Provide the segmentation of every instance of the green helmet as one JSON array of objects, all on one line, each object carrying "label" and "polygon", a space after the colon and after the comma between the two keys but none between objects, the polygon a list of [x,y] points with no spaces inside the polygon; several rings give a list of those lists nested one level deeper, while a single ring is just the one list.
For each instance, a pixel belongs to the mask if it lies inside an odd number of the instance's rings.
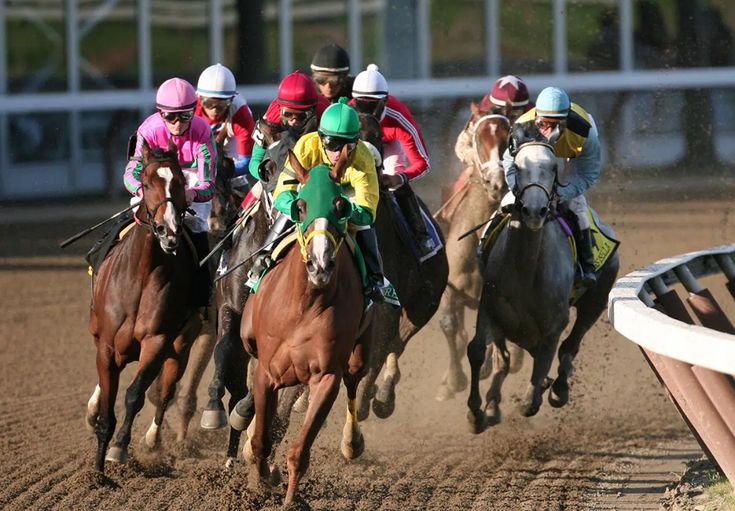
[{"label": "green helmet", "polygon": [[348,139],[353,140],[358,138],[359,134],[359,121],[357,111],[347,104],[347,98],[341,97],[338,102],[329,106],[322,114],[318,130],[321,135]]}]

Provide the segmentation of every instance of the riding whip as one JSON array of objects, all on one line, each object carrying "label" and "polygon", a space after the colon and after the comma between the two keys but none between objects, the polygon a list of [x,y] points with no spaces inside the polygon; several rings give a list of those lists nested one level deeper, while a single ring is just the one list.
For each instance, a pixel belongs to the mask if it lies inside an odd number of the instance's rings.
[{"label": "riding whip", "polygon": [[249,208],[242,211],[238,218],[238,219],[230,229],[216,245],[212,249],[204,258],[200,260],[199,267],[201,267],[217,252],[218,252],[228,239],[234,232],[240,224],[242,218],[246,216],[255,206],[258,202],[254,202]]},{"label": "riding whip", "polygon": [[60,243],[60,248],[64,248],[70,244],[85,236],[103,225],[113,220],[123,214],[132,209],[138,205],[138,203],[129,206],[97,224],[82,231],[67,239]]},{"label": "riding whip", "polygon": [[268,242],[260,247],[249,255],[243,260],[239,262],[234,266],[230,268],[225,272],[214,279],[214,283],[220,280],[238,268],[246,263],[258,254],[267,247],[276,243],[283,239],[293,231],[293,227],[276,237],[274,240]]},{"label": "riding whip", "polygon": [[457,238],[457,241],[459,241],[473,233],[484,226],[493,219],[492,218],[491,216],[489,219],[477,225],[464,233]]}]

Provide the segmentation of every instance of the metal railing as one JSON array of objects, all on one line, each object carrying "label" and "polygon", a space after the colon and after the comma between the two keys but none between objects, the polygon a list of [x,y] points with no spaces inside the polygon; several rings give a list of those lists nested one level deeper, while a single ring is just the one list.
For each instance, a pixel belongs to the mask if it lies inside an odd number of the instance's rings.
[{"label": "metal railing", "polygon": [[[700,280],[713,275],[723,277],[725,287],[731,297],[735,299],[735,243],[665,259],[631,273],[618,280],[610,294],[608,312],[610,320],[616,330],[639,346],[655,374],[668,391],[673,402],[710,459],[718,465],[731,482],[735,482],[735,352],[735,328],[709,289],[703,286]],[[685,301],[680,298],[677,287],[682,287],[686,294]]]}]

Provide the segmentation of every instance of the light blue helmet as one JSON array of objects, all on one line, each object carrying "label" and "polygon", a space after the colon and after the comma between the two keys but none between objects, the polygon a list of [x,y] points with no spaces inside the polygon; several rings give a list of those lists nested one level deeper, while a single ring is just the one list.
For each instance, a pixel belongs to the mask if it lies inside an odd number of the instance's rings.
[{"label": "light blue helmet", "polygon": [[565,91],[557,87],[547,87],[541,91],[536,100],[536,115],[541,117],[562,118],[566,118],[569,112],[570,106],[570,101],[569,97]]}]

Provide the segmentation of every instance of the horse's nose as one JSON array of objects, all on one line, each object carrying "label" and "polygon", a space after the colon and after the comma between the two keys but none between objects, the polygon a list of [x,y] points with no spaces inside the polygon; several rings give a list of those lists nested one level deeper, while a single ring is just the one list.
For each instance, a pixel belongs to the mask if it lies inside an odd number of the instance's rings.
[{"label": "horse's nose", "polygon": [[306,262],[306,266],[307,272],[312,273],[316,270],[316,266],[314,262],[310,257]]},{"label": "horse's nose", "polygon": [[157,224],[155,227],[156,234],[159,236],[164,236],[166,233],[166,226],[162,224]]},{"label": "horse's nose", "polygon": [[331,273],[334,270],[335,266],[335,262],[333,259],[329,259],[326,263],[325,266],[325,270],[327,273]]}]

